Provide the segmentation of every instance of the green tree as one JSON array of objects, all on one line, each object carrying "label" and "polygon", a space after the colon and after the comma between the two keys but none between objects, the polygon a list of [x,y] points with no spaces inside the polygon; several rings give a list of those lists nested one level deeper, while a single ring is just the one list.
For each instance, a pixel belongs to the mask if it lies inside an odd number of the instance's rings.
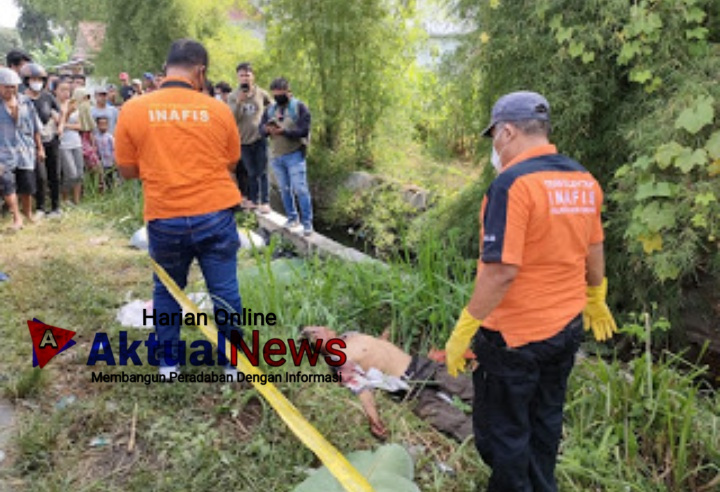
[{"label": "green tree", "polygon": [[569,0],[528,0],[513,2],[498,0],[459,0],[459,16],[472,19],[477,28],[466,40],[457,63],[464,63],[482,78],[475,96],[481,127],[497,97],[512,90],[529,89],[544,93],[551,102],[553,117],[553,138],[563,152],[578,159],[600,179],[606,191],[606,225],[609,272],[616,296],[628,305],[661,301],[664,306],[677,307],[688,299],[683,294],[702,279],[710,279],[709,288],[717,290],[720,268],[717,237],[720,220],[720,181],[720,135],[716,130],[720,112],[720,89],[716,81],[720,68],[720,50],[717,44],[717,3],[710,0],[679,0],[580,2]]},{"label": "green tree", "polygon": [[340,0],[311,0],[304,2],[289,0],[275,0],[269,4],[268,52],[277,76],[284,75],[289,79],[297,94],[308,102],[314,115],[314,140],[327,150],[336,151],[343,144],[350,147],[358,160],[369,160],[371,143],[381,116],[396,107],[397,88],[414,58],[412,36],[407,22],[413,11],[413,3],[388,0],[371,0],[355,2]]},{"label": "green tree", "polygon": [[[233,53],[231,46],[238,46],[241,50],[249,48],[248,35],[238,28],[231,27],[228,23],[227,12],[233,2],[229,0],[206,2],[199,0],[159,0],[152,2],[141,0],[128,0],[124,2],[112,2],[108,9],[108,24],[103,49],[97,58],[98,72],[109,76],[122,71],[138,74],[147,71],[156,71],[162,67],[172,42],[180,38],[192,38],[204,43],[210,54],[210,76],[220,75],[227,76],[230,64],[227,60],[227,53]],[[216,67],[213,61],[217,56],[221,63]],[[256,42],[249,51],[257,48]]]},{"label": "green tree", "polygon": [[111,2],[107,12],[109,20],[106,30],[105,42],[96,62],[98,73],[109,75],[125,70],[135,77],[146,71],[155,71],[161,67],[167,54],[168,48],[173,40],[187,36],[188,32],[179,3],[174,0],[160,0],[149,2],[142,0],[127,0],[123,2]]},{"label": "green tree", "polygon": [[50,42],[45,42],[42,48],[36,49],[31,51],[31,55],[34,61],[38,63],[47,69],[70,61],[73,50],[73,45],[68,36],[60,36],[55,38]]},{"label": "green tree", "polygon": [[4,55],[9,51],[13,49],[18,48],[22,46],[22,42],[16,29],[8,28],[0,28],[0,52],[3,56],[2,63],[4,63]]},{"label": "green tree", "polygon": [[52,42],[53,36],[50,30],[48,18],[45,14],[37,10],[31,5],[26,5],[21,9],[21,14],[17,22],[17,28],[24,45],[30,49],[38,48],[42,47],[45,43]]},{"label": "green tree", "polygon": [[108,0],[14,0],[22,11],[21,17],[27,11],[31,12],[35,15],[41,15],[59,27],[74,40],[77,33],[77,26],[80,21],[103,21],[107,20],[108,7],[119,3]]}]

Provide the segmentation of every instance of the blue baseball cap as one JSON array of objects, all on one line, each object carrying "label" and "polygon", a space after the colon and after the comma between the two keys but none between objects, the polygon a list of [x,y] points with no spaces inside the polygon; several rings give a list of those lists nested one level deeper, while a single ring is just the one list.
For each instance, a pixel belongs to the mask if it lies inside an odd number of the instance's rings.
[{"label": "blue baseball cap", "polygon": [[143,75],[144,78],[150,80],[151,80],[155,77],[154,76],[153,74],[149,72],[145,72]]},{"label": "blue baseball cap", "polygon": [[492,109],[491,119],[490,124],[482,131],[482,136],[491,137],[491,132],[495,125],[500,122],[507,122],[529,120],[533,120],[550,121],[550,106],[546,98],[536,92],[526,91],[519,91],[506,94],[499,98]]}]

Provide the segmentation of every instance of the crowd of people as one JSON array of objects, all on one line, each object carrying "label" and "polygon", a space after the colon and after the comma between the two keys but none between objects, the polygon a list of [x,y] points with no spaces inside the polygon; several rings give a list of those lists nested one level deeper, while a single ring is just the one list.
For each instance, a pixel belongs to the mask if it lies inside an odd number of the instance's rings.
[{"label": "crowd of people", "polygon": [[[89,88],[86,74],[63,71],[53,73],[33,61],[30,55],[20,50],[13,50],[6,55],[6,67],[0,67],[0,91],[4,104],[0,112],[0,185],[6,206],[13,218],[9,230],[17,230],[44,218],[59,218],[64,207],[71,207],[81,202],[84,187],[92,183],[101,193],[111,190],[120,180],[115,163],[115,130],[120,112],[128,101],[163,89],[166,75],[165,68],[157,72],[145,72],[140,79],[123,72],[118,75],[119,85],[108,83]],[[231,109],[242,148],[240,161],[233,171],[234,180],[243,198],[238,208],[270,213],[268,166],[270,156],[279,184],[283,206],[288,217],[286,226],[309,235],[313,233],[311,200],[306,177],[305,158],[310,127],[310,115],[307,106],[292,96],[287,79],[276,79],[271,86],[272,95],[255,84],[254,70],[250,63],[242,62],[237,67],[237,88],[226,82],[212,83],[205,78],[200,92],[224,103]]]},{"label": "crowd of people", "polygon": [[[492,163],[498,174],[483,199],[479,228],[481,248],[474,289],[446,344],[444,366],[406,353],[386,341],[354,333],[345,333],[347,363],[339,369],[343,384],[357,394],[368,417],[372,433],[382,438],[388,434],[372,399],[372,389],[409,390],[411,384],[433,385],[437,390],[420,392],[420,413],[442,426],[454,422],[446,431],[461,439],[473,433],[478,452],[492,470],[487,491],[557,491],[554,473],[560,441],[567,384],[584,330],[591,330],[599,342],[610,338],[617,329],[606,301],[607,292],[601,215],[603,192],[597,181],[581,164],[559,153],[550,142],[550,104],[541,94],[521,90],[499,98],[483,135],[492,139]],[[45,182],[50,189],[50,215],[60,214],[60,193],[77,203],[81,199],[84,171],[93,173],[101,190],[113,187],[116,165],[121,178],[142,180],[150,255],[181,289],[185,288],[191,262],[197,260],[216,310],[243,311],[237,272],[238,233],[233,213],[238,205],[268,213],[268,156],[279,185],[288,227],[302,227],[304,234],[312,235],[312,203],[307,184],[305,156],[312,120],[307,106],[294,97],[287,79],[274,78],[267,92],[256,86],[253,68],[248,62],[237,65],[238,87],[207,82],[208,52],[199,42],[183,38],[172,44],[162,74],[145,73],[141,81],[120,73],[121,87],[97,86],[93,105],[84,75],[49,75],[21,51],[7,54],[8,68],[0,68],[0,162],[4,167],[2,186],[16,229],[32,218],[32,196],[41,215],[45,209]],[[158,370],[164,377],[182,371],[186,361],[180,342],[180,325],[173,315],[167,324],[155,323]],[[156,275],[152,303],[158,315],[181,312],[179,304]],[[442,392],[473,404],[472,423],[437,399]],[[244,334],[242,326],[217,322],[219,333],[233,342]],[[308,327],[303,333],[314,342],[338,335],[326,327]],[[477,357],[471,380],[453,381],[465,368],[468,349]],[[238,371],[219,356],[218,363],[229,374]]]}]

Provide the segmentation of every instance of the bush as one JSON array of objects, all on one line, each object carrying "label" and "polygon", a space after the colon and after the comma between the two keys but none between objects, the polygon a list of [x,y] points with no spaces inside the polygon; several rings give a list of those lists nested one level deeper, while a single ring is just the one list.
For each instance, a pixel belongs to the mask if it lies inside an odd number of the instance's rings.
[{"label": "bush", "polygon": [[521,89],[537,90],[547,96],[553,109],[553,138],[561,151],[580,161],[600,180],[606,192],[606,244],[611,291],[630,306],[643,306],[655,300],[676,316],[687,288],[697,286],[701,277],[720,278],[717,230],[720,219],[720,185],[716,177],[720,170],[720,132],[712,132],[720,108],[720,91],[716,84],[720,71],[720,51],[717,45],[717,4],[707,0],[682,0],[582,2],[544,0],[515,2],[512,7],[500,0],[482,1],[467,0],[458,2],[458,14],[474,19],[477,26],[455,58],[479,72],[483,83],[476,98],[473,114],[488,115],[495,100],[504,93]]}]

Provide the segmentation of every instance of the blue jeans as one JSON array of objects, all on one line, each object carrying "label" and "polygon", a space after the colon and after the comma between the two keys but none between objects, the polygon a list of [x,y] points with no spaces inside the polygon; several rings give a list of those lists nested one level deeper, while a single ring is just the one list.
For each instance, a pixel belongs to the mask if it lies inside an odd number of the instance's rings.
[{"label": "blue jeans", "polygon": [[293,221],[298,220],[298,215],[294,197],[297,195],[301,216],[301,221],[304,226],[311,226],[313,218],[311,198],[307,182],[306,163],[302,151],[298,151],[277,157],[272,160],[272,166],[278,181],[281,193],[284,208],[289,220]]},{"label": "blue jeans", "polygon": [[[197,259],[210,294],[213,300],[215,311],[222,309],[228,313],[237,312],[242,314],[242,305],[237,277],[237,251],[240,244],[233,213],[229,209],[202,215],[152,220],[147,225],[150,255],[183,290],[186,286],[189,269],[193,259]],[[158,354],[161,366],[171,366],[177,364],[185,364],[186,353],[180,353],[180,323],[170,323],[163,325],[156,323],[155,327],[159,350]],[[155,274],[153,299],[155,314],[181,312],[182,309]],[[233,332],[238,332],[242,337],[242,329],[229,323],[217,324],[218,330],[230,341]],[[230,316],[220,316],[220,319],[226,319]],[[166,356],[171,354],[171,360]]]}]

